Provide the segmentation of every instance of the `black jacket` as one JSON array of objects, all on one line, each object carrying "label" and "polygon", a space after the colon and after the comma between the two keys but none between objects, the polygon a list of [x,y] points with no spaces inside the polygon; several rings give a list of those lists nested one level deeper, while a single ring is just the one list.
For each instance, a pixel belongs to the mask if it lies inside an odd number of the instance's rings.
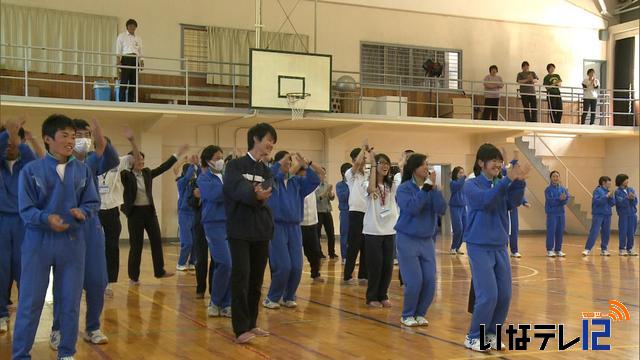
[{"label": "black jacket", "polygon": [[[132,212],[137,193],[137,182],[135,174],[130,170],[123,170],[121,173],[121,179],[123,186],[123,205],[121,206],[121,210],[126,216],[130,216]],[[170,169],[177,162],[177,158],[172,155],[171,157],[155,169],[143,168],[142,173],[144,180],[146,193],[149,200],[149,203],[155,213],[155,207],[152,194],[153,179]]]},{"label": "black jacket", "polygon": [[258,201],[255,194],[254,184],[259,183],[272,184],[272,177],[270,168],[261,161],[256,162],[249,155],[232,160],[226,166],[224,175],[223,186],[225,207],[227,216],[227,233],[229,240],[240,239],[250,241],[268,241],[272,239],[274,227],[272,213],[265,201]]}]

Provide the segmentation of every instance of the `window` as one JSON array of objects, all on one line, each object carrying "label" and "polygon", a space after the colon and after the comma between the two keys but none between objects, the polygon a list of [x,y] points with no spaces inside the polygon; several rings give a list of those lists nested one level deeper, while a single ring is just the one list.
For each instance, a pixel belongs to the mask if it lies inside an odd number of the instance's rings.
[{"label": "window", "polygon": [[208,34],[205,26],[187,25],[182,24],[182,50],[181,57],[190,60],[196,60],[201,62],[186,62],[181,66],[184,70],[187,63],[188,67],[187,69],[189,72],[200,73],[205,73],[207,70],[207,63],[200,61],[204,61],[208,60]]},{"label": "window", "polygon": [[439,81],[439,86],[451,89],[462,89],[462,83],[458,80],[461,75],[461,59],[462,51],[398,45],[371,43],[362,42],[361,46],[360,61],[361,80],[364,85],[400,86],[425,86],[425,71],[422,64],[428,60],[444,64],[442,77],[443,81]]}]

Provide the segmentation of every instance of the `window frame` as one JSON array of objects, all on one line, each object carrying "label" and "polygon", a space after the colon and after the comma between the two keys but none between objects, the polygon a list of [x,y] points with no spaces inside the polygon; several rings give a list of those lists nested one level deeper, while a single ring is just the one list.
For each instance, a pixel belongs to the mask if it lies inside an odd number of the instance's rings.
[{"label": "window frame", "polygon": [[[180,23],[180,59],[185,59],[184,48],[185,29],[194,30],[205,31],[206,33],[207,27],[202,25]],[[206,77],[208,73],[199,71],[189,71],[189,77]],[[180,67],[182,71],[186,70],[186,62],[182,60]]]}]

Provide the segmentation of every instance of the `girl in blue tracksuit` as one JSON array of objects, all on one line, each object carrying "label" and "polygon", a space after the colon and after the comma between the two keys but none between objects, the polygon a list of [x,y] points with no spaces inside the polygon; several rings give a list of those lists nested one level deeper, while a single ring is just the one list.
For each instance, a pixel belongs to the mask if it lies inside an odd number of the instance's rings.
[{"label": "girl in blue tracksuit", "polygon": [[336,184],[336,193],[339,201],[340,221],[340,242],[342,262],[344,264],[346,259],[348,238],[349,220],[349,205],[348,201],[349,197],[349,188],[344,177],[347,170],[353,166],[349,163],[343,163],[340,169],[342,177],[342,180]]},{"label": "girl in blue tracksuit", "polygon": [[568,190],[560,184],[560,176],[559,172],[554,170],[550,174],[550,184],[545,190],[545,207],[547,232],[546,237],[546,248],[548,257],[553,257],[557,256],[564,257],[565,255],[562,251],[562,245],[565,226],[565,208],[570,196]]},{"label": "girl in blue tracksuit", "polygon": [[189,267],[193,267],[195,260],[195,255],[194,251],[192,230],[194,223],[194,209],[189,205],[188,200],[191,189],[188,182],[199,174],[199,170],[196,164],[198,162],[192,159],[192,163],[184,164],[182,169],[182,173],[180,177],[176,179],[178,191],[178,213],[179,235],[181,247],[178,262],[176,268],[181,271],[187,270]]},{"label": "girl in blue tracksuit", "polygon": [[457,165],[452,172],[452,179],[450,184],[451,194],[449,203],[453,234],[450,252],[452,255],[459,254],[465,254],[460,249],[463,240],[464,232],[467,222],[466,203],[462,189],[466,178],[465,172],[463,168]]},{"label": "girl in blue tracksuit", "polygon": [[402,183],[397,189],[396,199],[400,213],[396,226],[397,251],[400,269],[404,283],[404,300],[401,323],[406,326],[423,326],[428,324],[425,316],[435,294],[436,280],[435,234],[437,228],[437,217],[443,215],[446,210],[446,203],[441,191],[434,186],[424,182],[431,177],[431,183],[435,184],[435,173],[429,174],[427,157],[422,154],[415,153],[408,158],[403,170]]},{"label": "girl in blue tracksuit", "polygon": [[61,338],[58,350],[58,358],[70,357],[75,354],[78,332],[79,312],[85,269],[86,224],[89,219],[97,217],[100,201],[91,171],[88,166],[72,157],[75,133],[73,121],[64,115],[52,115],[43,123],[42,132],[48,153],[45,158],[33,161],[24,167],[20,175],[18,198],[19,213],[26,227],[22,248],[22,264],[21,283],[29,285],[21,287],[13,337],[13,359],[30,359],[30,353],[35,337],[44,303],[49,280],[49,275],[52,268],[60,310],[60,324]]},{"label": "girl in blue tracksuit", "polygon": [[636,232],[638,218],[637,217],[638,195],[633,188],[628,187],[628,176],[625,174],[620,174],[616,176],[615,182],[617,187],[615,194],[616,210],[619,218],[618,222],[619,234],[619,256],[638,256],[638,253],[633,249],[635,232]]},{"label": "girl in blue tracksuit", "polygon": [[607,176],[603,176],[599,178],[599,186],[593,191],[592,208],[592,223],[585,247],[585,250],[582,252],[583,256],[588,256],[595,243],[599,232],[601,236],[601,256],[609,256],[608,246],[610,235],[612,208],[615,204],[615,199],[613,191],[611,189],[611,179]]},{"label": "girl in blue tracksuit", "polygon": [[304,177],[289,175],[297,173],[301,166],[304,166],[302,158],[295,153],[297,164],[292,166],[291,155],[285,151],[280,151],[275,156],[271,171],[274,181],[271,198],[267,202],[272,211],[274,220],[274,235],[269,245],[269,261],[271,272],[271,282],[268,294],[263,303],[265,307],[273,309],[278,308],[281,301],[286,307],[296,307],[295,296],[301,278],[303,262],[302,255],[302,237],[300,225],[303,219],[303,208],[304,198],[315,190],[320,183],[320,179],[316,172],[309,166]]},{"label": "girl in blue tracksuit", "polygon": [[511,298],[511,267],[507,248],[508,240],[508,207],[523,200],[525,184],[524,179],[528,174],[528,167],[522,167],[518,164],[512,166],[508,169],[506,177],[499,178],[503,160],[499,150],[491,144],[484,144],[479,148],[474,165],[475,178],[465,182],[463,189],[467,202],[469,221],[465,233],[465,237],[472,275],[472,282],[475,295],[474,309],[470,328],[464,343],[467,348],[477,351],[483,351],[480,346],[480,324],[486,324],[485,342],[489,343],[492,349],[498,349],[496,337],[496,325],[503,323],[506,318]]},{"label": "girl in blue tracksuit", "polygon": [[208,308],[208,316],[213,317],[219,316],[226,317],[231,317],[231,292],[230,288],[231,270],[232,265],[226,230],[226,215],[224,205],[222,172],[224,167],[223,152],[221,148],[213,144],[203,149],[200,159],[203,170],[196,180],[198,186],[202,203],[201,214],[201,221],[205,234],[210,252],[213,258],[213,267],[211,277],[212,281],[211,290],[211,299]]}]

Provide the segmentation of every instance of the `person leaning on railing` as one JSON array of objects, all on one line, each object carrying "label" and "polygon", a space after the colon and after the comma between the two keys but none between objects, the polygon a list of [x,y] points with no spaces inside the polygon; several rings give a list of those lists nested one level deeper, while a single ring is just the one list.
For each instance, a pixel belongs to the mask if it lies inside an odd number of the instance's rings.
[{"label": "person leaning on railing", "polygon": [[[139,68],[144,67],[144,62],[142,58],[142,39],[134,34],[137,28],[137,23],[133,18],[126,21],[126,31],[119,34],[116,43],[116,52],[118,56],[117,63],[123,66],[132,67],[136,67],[136,59],[139,58]],[[126,87],[120,90],[119,99],[122,102],[126,101],[131,102],[135,102],[136,83],[137,77],[136,73],[137,68],[120,68],[120,84]]]},{"label": "person leaning on railing", "polygon": [[485,98],[484,109],[482,119],[485,120],[497,120],[498,118],[500,94],[500,90],[504,87],[503,81],[501,77],[497,75],[498,71],[498,67],[495,65],[491,65],[489,69],[490,73],[489,75],[485,76],[483,85],[485,90],[484,94]]},{"label": "person leaning on railing", "polygon": [[549,73],[544,78],[543,83],[546,87],[547,91],[547,98],[550,111],[550,118],[552,123],[561,123],[563,112],[563,107],[560,87],[562,84],[561,76],[555,73],[555,66],[553,63],[549,63],[546,68]]},{"label": "person leaning on railing", "polygon": [[522,72],[517,74],[517,81],[520,85],[520,93],[525,119],[528,122],[537,122],[537,105],[535,84],[537,83],[539,79],[535,72],[529,70],[529,64],[527,61],[523,61],[521,65]]}]

